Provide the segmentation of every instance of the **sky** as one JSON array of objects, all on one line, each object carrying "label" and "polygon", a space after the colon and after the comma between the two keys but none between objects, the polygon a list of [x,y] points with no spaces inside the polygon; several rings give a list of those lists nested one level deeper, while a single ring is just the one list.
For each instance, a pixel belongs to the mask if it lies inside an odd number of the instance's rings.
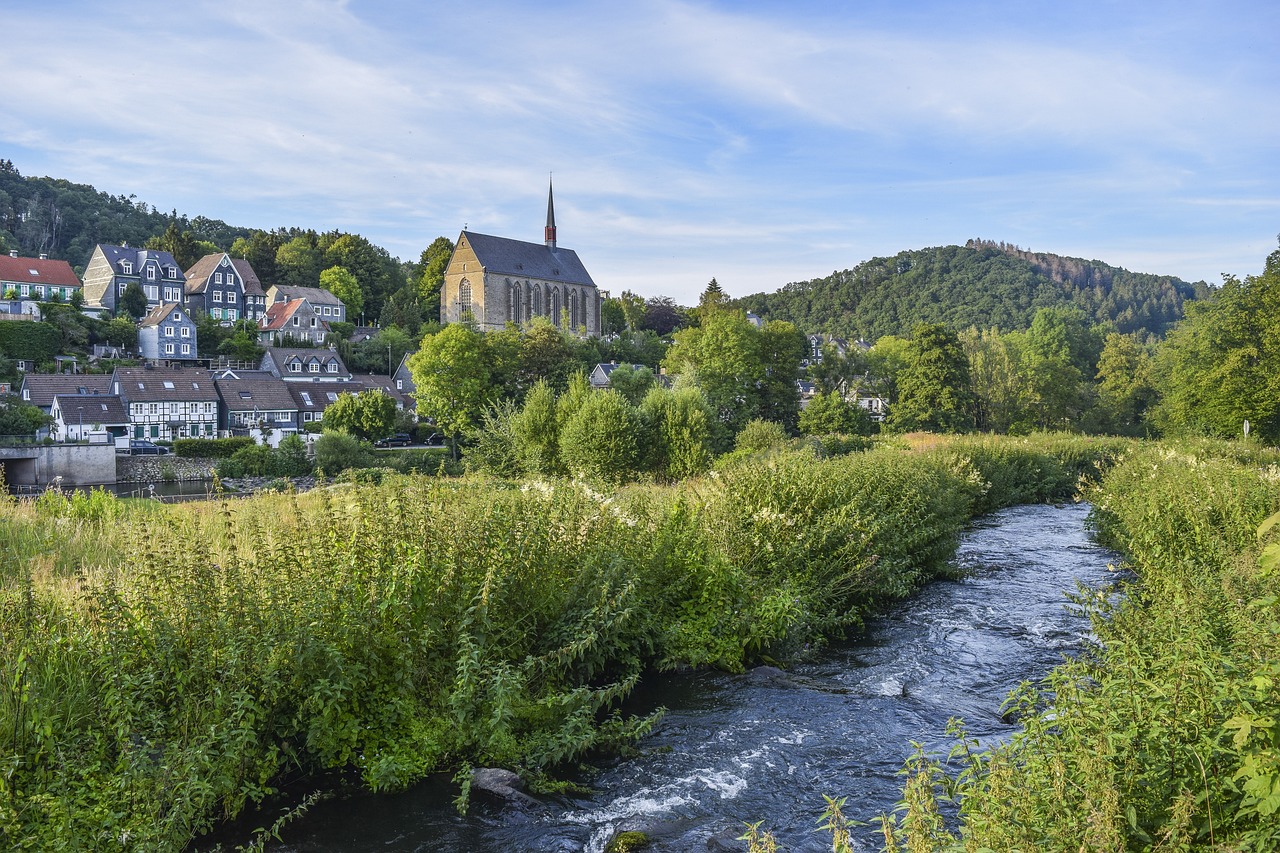
[{"label": "sky", "polygon": [[0,0],[0,154],[26,175],[64,178],[171,210],[253,228],[296,227],[357,232],[404,260],[416,260],[433,238],[471,231],[542,242],[548,180],[554,180],[559,245],[576,250],[600,288],[693,303],[712,276],[732,297],[772,290],[898,252],[983,238],[1195,281],[1260,272],[1280,229],[1280,7],[1274,0],[1037,2],[1033,0],[709,2],[410,2],[406,0],[93,0]]}]

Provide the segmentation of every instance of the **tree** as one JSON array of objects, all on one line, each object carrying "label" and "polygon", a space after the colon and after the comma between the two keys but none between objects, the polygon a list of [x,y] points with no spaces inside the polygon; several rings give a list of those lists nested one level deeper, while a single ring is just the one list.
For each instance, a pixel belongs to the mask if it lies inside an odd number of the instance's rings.
[{"label": "tree", "polygon": [[839,392],[832,391],[815,396],[799,414],[799,429],[802,434],[812,436],[829,434],[870,435],[872,431],[872,424],[869,414],[861,407],[846,400]]},{"label": "tree", "polygon": [[644,299],[630,290],[624,290],[616,302],[622,314],[626,329],[633,332],[640,329],[645,318],[646,304]]},{"label": "tree", "polygon": [[1026,337],[1025,333],[1016,332],[1002,335],[995,329],[980,331],[972,328],[959,336],[969,362],[976,403],[975,414],[975,426],[978,431],[1008,433],[1013,425],[1025,420],[1025,406],[1026,384],[1019,370]]},{"label": "tree", "polygon": [[419,415],[433,420],[453,442],[455,460],[457,456],[457,439],[478,424],[482,413],[490,400],[489,374],[480,335],[463,324],[450,324],[437,333],[424,338],[419,351],[409,358],[408,364],[415,386],[415,398]]},{"label": "tree", "polygon": [[299,287],[317,287],[323,260],[322,254],[316,244],[316,237],[313,233],[296,236],[280,245],[275,256],[277,283],[288,286]]},{"label": "tree", "polygon": [[349,468],[359,468],[368,466],[370,456],[366,445],[362,445],[358,439],[346,433],[326,430],[314,444],[315,464],[317,471],[331,476]]},{"label": "tree", "polygon": [[275,452],[274,466],[274,473],[280,476],[291,477],[299,477],[306,476],[312,473],[312,464],[307,452],[306,444],[298,434],[292,433],[281,440]]},{"label": "tree", "polygon": [[38,430],[52,423],[52,418],[44,414],[39,407],[25,403],[15,395],[0,396],[0,436],[34,436]]},{"label": "tree", "polygon": [[512,429],[524,469],[531,474],[545,476],[558,476],[564,473],[559,454],[559,430],[555,392],[545,380],[539,380],[528,392],[523,407],[513,420]]},{"label": "tree", "polygon": [[181,269],[185,270],[190,268],[203,256],[196,237],[188,230],[181,230],[175,220],[170,222],[162,235],[147,240],[144,245],[145,249],[166,251],[170,253]]},{"label": "tree", "polygon": [[320,287],[327,290],[343,302],[347,310],[347,317],[358,317],[362,312],[364,305],[364,295],[354,275],[344,268],[339,266],[332,266],[320,273],[319,278]]},{"label": "tree", "polygon": [[643,316],[638,329],[652,331],[660,337],[665,337],[671,334],[676,330],[687,325],[688,316],[685,310],[678,305],[670,297],[659,296],[648,299],[645,303]]},{"label": "tree", "polygon": [[1097,359],[1096,339],[1082,311],[1073,307],[1057,307],[1038,310],[1026,337],[1020,367],[1027,391],[1028,405],[1038,427],[1042,429],[1064,429],[1076,422],[1085,408],[1088,393],[1084,378],[1093,376]]},{"label": "tree", "polygon": [[728,304],[729,298],[718,283],[714,276],[701,294],[698,307],[698,315],[704,319],[709,313],[720,310]]},{"label": "tree", "polygon": [[217,352],[237,361],[248,362],[256,362],[261,360],[264,350],[259,344],[257,336],[251,333],[246,329],[242,327],[235,330],[231,336],[221,341],[217,346]]},{"label": "tree", "polygon": [[684,388],[673,391],[660,387],[653,387],[639,406],[641,419],[648,427],[647,468],[662,480],[675,481],[700,474],[707,470],[713,461],[712,440],[715,426],[713,410],[697,388]]},{"label": "tree", "polygon": [[639,414],[620,394],[608,389],[592,394],[566,424],[560,435],[560,456],[574,476],[593,481],[614,484],[632,479],[639,468],[640,452],[637,436],[640,426]]},{"label": "tree", "polygon": [[1148,411],[1156,399],[1150,353],[1134,336],[1111,333],[1106,339],[1097,367],[1099,416],[1097,426],[1099,430],[1122,435],[1140,436],[1146,433]]},{"label": "tree", "polygon": [[557,389],[563,389],[571,375],[582,366],[573,357],[564,334],[544,318],[534,318],[521,339],[519,355],[519,378],[523,387],[531,387],[534,382],[544,379]]},{"label": "tree", "polygon": [[354,394],[345,392],[338,395],[338,399],[324,410],[323,422],[326,429],[331,429],[367,440],[381,438],[391,434],[394,423],[396,409],[394,399],[380,389],[370,389]]},{"label": "tree", "polygon": [[81,289],[76,289],[69,298],[69,304],[77,310],[81,309],[85,303],[85,300]]},{"label": "tree", "polygon": [[1269,444],[1280,443],[1280,325],[1274,321],[1280,314],[1280,249],[1268,257],[1263,274],[1239,279],[1228,276],[1213,301],[1189,305],[1186,319],[1173,330],[1158,351],[1155,366],[1156,385],[1162,395],[1154,418],[1163,431],[1172,434],[1205,434],[1227,438],[1241,435],[1244,420],[1250,421],[1251,433]]},{"label": "tree", "polygon": [[937,432],[964,432],[973,429],[975,404],[967,358],[955,332],[940,324],[920,324],[915,328],[908,352],[908,362],[898,376],[898,402],[889,410],[888,423],[894,430],[902,432],[925,430]]},{"label": "tree", "polygon": [[440,315],[440,295],[443,285],[445,272],[454,249],[454,243],[447,238],[442,236],[436,238],[422,253],[420,260],[421,273],[417,284],[423,315],[431,319],[438,319]]},{"label": "tree", "polygon": [[139,282],[129,282],[119,300],[119,311],[135,320],[142,318],[148,311],[148,300]]},{"label": "tree", "polygon": [[644,366],[637,368],[629,364],[623,364],[616,367],[609,375],[609,386],[620,394],[632,405],[638,405],[648,392],[657,382],[652,370]]}]

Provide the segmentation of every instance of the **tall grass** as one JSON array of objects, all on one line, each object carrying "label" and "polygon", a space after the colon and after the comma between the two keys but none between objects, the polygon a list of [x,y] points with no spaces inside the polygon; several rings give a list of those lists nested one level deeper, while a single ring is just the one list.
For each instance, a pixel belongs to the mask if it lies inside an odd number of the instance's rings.
[{"label": "tall grass", "polygon": [[[1020,480],[1044,471],[1043,451],[1022,444],[1003,455],[980,450],[878,451],[821,461],[807,452],[744,463],[679,487],[632,487],[603,495],[574,482],[526,483],[388,475],[379,486],[343,485],[309,492],[161,508],[129,506],[105,496],[71,500],[54,495],[5,507],[6,560],[0,602],[0,845],[16,849],[172,849],[270,795],[281,783],[335,770],[354,772],[373,790],[399,789],[430,772],[498,763],[536,778],[591,750],[612,749],[644,735],[655,719],[620,716],[619,702],[643,676],[667,667],[709,665],[735,670],[768,656],[781,657],[847,628],[878,601],[905,594],[940,569],[973,509],[1020,498],[1041,488]],[[40,525],[56,526],[66,555],[47,561]],[[990,482],[1006,466],[1023,473]]]},{"label": "tall grass", "polygon": [[[950,764],[918,760],[898,820],[886,820],[886,849],[1101,850],[1274,850],[1280,848],[1280,633],[1275,512],[1280,506],[1280,474],[1274,454],[1216,442],[1146,447],[1115,466],[1093,497],[1098,538],[1122,551],[1136,578],[1120,600],[1087,596],[1079,602],[1092,615],[1097,647],[1057,669],[1042,685],[1024,685],[1009,700],[1021,720],[1021,731],[1006,746],[978,754],[957,728],[959,739]],[[958,834],[927,818],[944,798],[960,801]]]}]

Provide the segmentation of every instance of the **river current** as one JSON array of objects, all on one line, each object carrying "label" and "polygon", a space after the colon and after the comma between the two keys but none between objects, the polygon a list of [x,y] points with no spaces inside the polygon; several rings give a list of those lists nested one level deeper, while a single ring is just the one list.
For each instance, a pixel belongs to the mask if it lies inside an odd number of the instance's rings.
[{"label": "river current", "polygon": [[[788,851],[830,851],[830,836],[815,831],[825,795],[847,797],[846,814],[865,821],[893,808],[903,780],[898,774],[916,741],[944,753],[951,743],[943,731],[949,718],[962,717],[971,735],[989,743],[1008,737],[1014,729],[1001,718],[1001,703],[1018,682],[1037,679],[1087,641],[1088,622],[1068,609],[1066,596],[1081,584],[1095,589],[1113,582],[1115,555],[1092,542],[1086,533],[1087,504],[1016,507],[979,519],[964,537],[955,559],[961,578],[936,581],[869,622],[860,637],[825,650],[817,659],[781,672],[766,667],[743,675],[706,672],[659,677],[631,700],[634,711],[664,705],[669,711],[635,755],[598,764],[576,780],[589,787],[590,795],[541,797],[536,805],[502,804],[475,793],[469,814],[460,817],[450,803],[456,791],[446,780],[431,780],[398,795],[360,796],[322,802],[284,830],[281,843],[267,847],[274,853],[406,853],[410,851],[566,851],[598,853],[619,830],[640,829],[654,838],[645,851],[742,851],[744,822],[763,821]],[[859,849],[878,850],[874,826],[855,834]]]}]

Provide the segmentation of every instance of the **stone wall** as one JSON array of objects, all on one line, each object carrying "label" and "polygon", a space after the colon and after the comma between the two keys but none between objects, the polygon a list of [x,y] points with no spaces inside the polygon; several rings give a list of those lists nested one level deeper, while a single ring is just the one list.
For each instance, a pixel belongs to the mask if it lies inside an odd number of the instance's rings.
[{"label": "stone wall", "polygon": [[186,481],[196,481],[210,479],[217,460],[208,458],[190,458],[171,455],[161,456],[139,455],[117,455],[116,460],[116,477],[118,482],[153,482],[169,480]]}]

